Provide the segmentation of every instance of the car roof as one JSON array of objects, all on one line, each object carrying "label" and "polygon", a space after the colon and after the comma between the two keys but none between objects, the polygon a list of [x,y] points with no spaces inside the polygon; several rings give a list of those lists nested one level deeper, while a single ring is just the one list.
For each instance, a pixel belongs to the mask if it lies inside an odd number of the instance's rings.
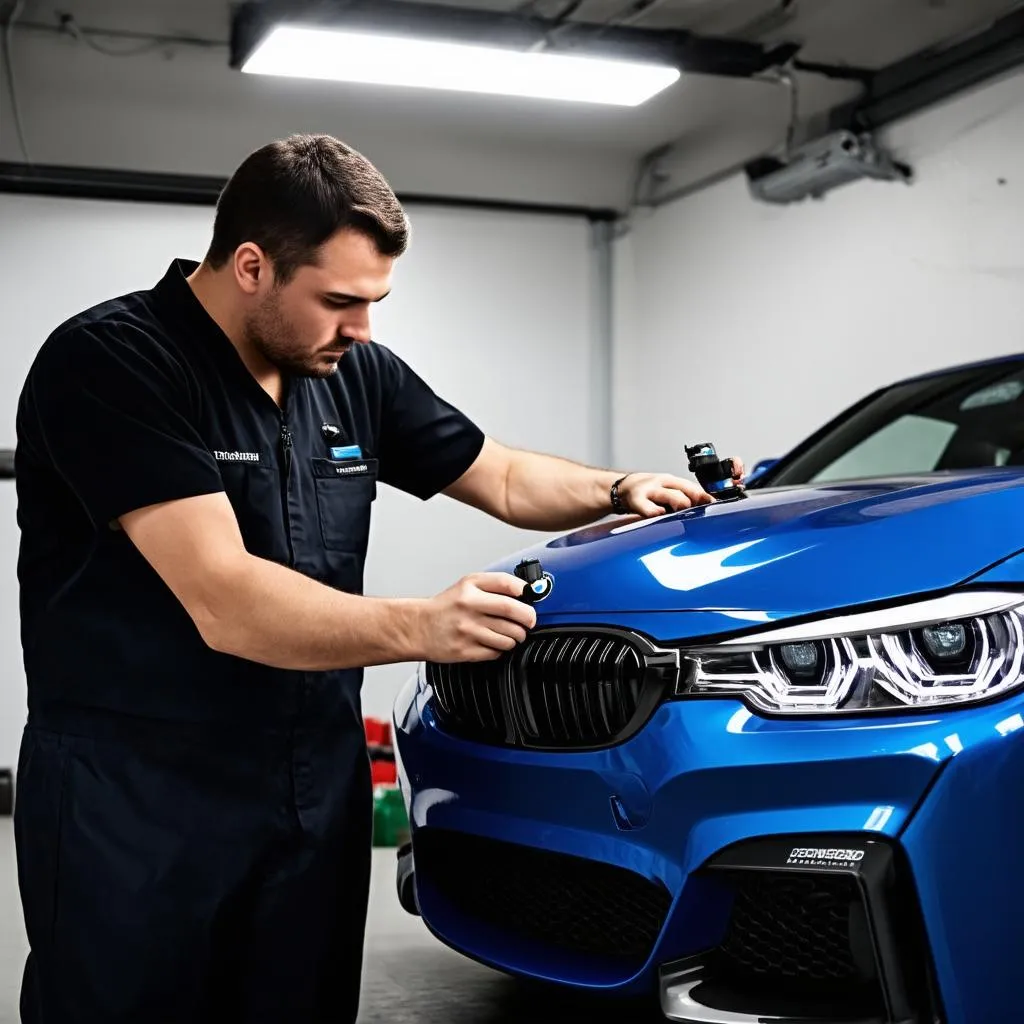
[{"label": "car roof", "polygon": [[919,381],[964,371],[1024,362],[1024,352],[951,366],[950,366],[901,379],[895,382],[893,386]]}]

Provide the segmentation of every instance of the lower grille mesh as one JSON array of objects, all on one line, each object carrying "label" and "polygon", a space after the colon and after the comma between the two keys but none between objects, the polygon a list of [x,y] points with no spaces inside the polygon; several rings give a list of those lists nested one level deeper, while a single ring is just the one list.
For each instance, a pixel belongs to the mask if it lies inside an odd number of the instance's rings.
[{"label": "lower grille mesh", "polygon": [[[827,1024],[943,1020],[942,1001],[932,982],[927,941],[910,865],[896,843],[858,833],[824,833],[771,836],[751,839],[723,849],[706,864],[706,871],[729,913],[717,946],[688,960],[701,968],[699,1001],[707,1007],[745,1019],[804,1020]],[[852,851],[832,860],[831,850]]]},{"label": "lower grille mesh", "polygon": [[625,869],[572,856],[429,827],[415,833],[414,854],[416,877],[432,887],[461,913],[536,943],[589,955],[596,955],[638,967],[647,959],[659,934],[671,902],[667,889]]},{"label": "lower grille mesh", "polygon": [[843,983],[856,985],[864,981],[864,970],[870,964],[858,964],[853,951],[862,933],[863,909],[854,878],[842,875],[809,875],[758,873],[742,880],[738,887],[728,933],[721,947],[724,958],[737,973],[767,977],[777,981],[803,981],[813,985]]}]

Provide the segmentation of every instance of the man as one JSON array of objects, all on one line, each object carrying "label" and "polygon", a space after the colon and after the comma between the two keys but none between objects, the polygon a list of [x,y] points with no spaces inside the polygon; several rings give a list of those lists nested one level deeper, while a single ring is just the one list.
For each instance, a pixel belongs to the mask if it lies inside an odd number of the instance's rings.
[{"label": "man", "polygon": [[352,1022],[357,1012],[370,857],[371,791],[360,704],[363,666],[421,660],[461,661],[495,659],[524,639],[536,620],[516,576],[497,573],[468,576],[432,598],[399,600],[361,596],[371,504],[382,481],[425,499],[442,492],[512,524],[543,530],[569,529],[617,511],[649,516],[711,500],[697,485],[671,476],[606,472],[501,446],[437,395],[396,354],[371,341],[369,308],[388,294],[393,263],[408,244],[406,215],[385,181],[365,158],[331,137],[304,136],[265,146],[242,163],[219,199],[211,245],[201,265],[175,260],[156,287],[108,301],[63,323],[43,345],[24,385],[17,418],[22,631],[30,710],[19,763],[16,828],[20,884],[31,950],[22,986],[22,1018],[27,1023]]}]

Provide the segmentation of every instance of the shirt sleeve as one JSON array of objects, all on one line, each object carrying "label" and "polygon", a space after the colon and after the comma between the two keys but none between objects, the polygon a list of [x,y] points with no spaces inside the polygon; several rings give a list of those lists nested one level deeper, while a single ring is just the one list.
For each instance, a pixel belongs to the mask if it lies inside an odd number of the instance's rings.
[{"label": "shirt sleeve", "polygon": [[378,345],[384,365],[385,387],[379,441],[379,479],[424,500],[436,495],[458,479],[475,461],[484,444],[485,433],[466,415],[436,394],[410,366],[384,346]]},{"label": "shirt sleeve", "polygon": [[19,439],[58,474],[79,499],[96,528],[103,527],[130,511],[157,503],[224,490],[216,460],[200,436],[189,412],[194,405],[185,368],[168,352],[138,328],[104,323],[68,328],[47,340],[28,376],[21,401]]}]

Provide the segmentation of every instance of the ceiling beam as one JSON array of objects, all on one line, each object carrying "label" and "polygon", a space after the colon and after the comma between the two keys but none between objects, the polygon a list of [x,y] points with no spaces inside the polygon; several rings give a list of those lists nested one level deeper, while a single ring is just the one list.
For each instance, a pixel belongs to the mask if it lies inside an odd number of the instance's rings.
[{"label": "ceiling beam", "polygon": [[866,95],[854,103],[837,109],[831,117],[833,128],[848,127],[858,131],[876,130],[1024,65],[1024,10],[1017,10],[994,23],[987,29],[955,45],[914,55],[878,71],[867,84]]},{"label": "ceiling beam", "polygon": [[[226,182],[225,178],[195,175],[54,165],[42,165],[0,161],[0,193],[193,205],[215,205]],[[580,217],[594,223],[613,222],[619,217],[618,212],[610,208],[421,193],[398,192],[398,199],[407,206],[433,206],[561,216]]]}]

